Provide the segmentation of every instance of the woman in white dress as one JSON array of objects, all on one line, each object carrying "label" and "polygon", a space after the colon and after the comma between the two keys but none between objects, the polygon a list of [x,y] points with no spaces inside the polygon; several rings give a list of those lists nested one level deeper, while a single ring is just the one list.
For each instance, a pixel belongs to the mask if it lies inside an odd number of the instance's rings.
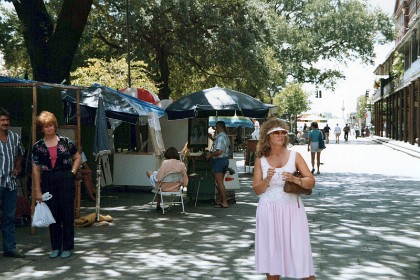
[{"label": "woman in white dress", "polygon": [[[255,252],[256,270],[260,273],[265,273],[268,279],[280,279],[281,276],[285,277],[315,280],[315,276],[307,217],[303,203],[300,196],[283,192],[283,187],[286,180],[299,184],[302,188],[311,189],[315,186],[315,180],[305,161],[299,153],[287,149],[288,139],[288,127],[286,123],[273,117],[262,125],[260,135],[264,137],[259,140],[257,147],[257,157],[255,163],[253,186],[255,193],[260,196],[256,216]],[[301,173],[302,179],[292,175],[297,169]]]}]

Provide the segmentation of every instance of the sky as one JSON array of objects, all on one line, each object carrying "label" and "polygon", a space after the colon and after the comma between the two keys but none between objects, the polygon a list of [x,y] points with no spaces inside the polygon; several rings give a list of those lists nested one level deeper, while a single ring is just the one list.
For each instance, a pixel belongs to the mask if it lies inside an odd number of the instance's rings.
[{"label": "sky", "polygon": [[[375,54],[376,56],[374,65],[363,65],[359,62],[355,62],[349,63],[347,68],[342,67],[346,79],[340,80],[337,84],[334,92],[322,90],[322,98],[315,98],[313,93],[310,99],[312,103],[310,113],[319,114],[332,113],[334,117],[341,118],[346,117],[352,112],[356,112],[357,98],[361,95],[365,95],[366,90],[370,90],[371,95],[373,92],[373,85],[374,81],[377,77],[373,72],[377,66],[383,62],[394,46],[394,42],[381,46],[379,45],[375,46]],[[369,4],[380,8],[387,14],[392,16],[395,5],[395,0],[366,0]],[[304,87],[305,91],[315,92],[314,86],[308,88],[310,89]],[[344,112],[342,109],[344,106]]]}]

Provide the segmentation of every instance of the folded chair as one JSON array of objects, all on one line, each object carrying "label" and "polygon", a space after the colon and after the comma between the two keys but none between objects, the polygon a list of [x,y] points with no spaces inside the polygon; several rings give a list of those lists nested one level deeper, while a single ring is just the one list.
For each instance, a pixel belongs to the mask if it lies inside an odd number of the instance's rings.
[{"label": "folded chair", "polygon": [[[164,176],[161,182],[161,183],[165,183],[176,182],[180,184],[179,190],[174,192],[168,192],[162,191],[160,186],[157,190],[155,186],[151,191],[155,194],[152,201],[150,205],[151,209],[155,201],[157,195],[160,195],[161,200],[162,214],[165,214],[164,196],[166,196],[170,197],[170,204],[172,204],[181,203],[182,207],[182,213],[185,214],[183,198],[183,187],[185,187],[181,185],[183,175],[180,171],[175,173],[169,173]],[[174,200],[178,195],[180,198],[180,202],[174,202]]]}]

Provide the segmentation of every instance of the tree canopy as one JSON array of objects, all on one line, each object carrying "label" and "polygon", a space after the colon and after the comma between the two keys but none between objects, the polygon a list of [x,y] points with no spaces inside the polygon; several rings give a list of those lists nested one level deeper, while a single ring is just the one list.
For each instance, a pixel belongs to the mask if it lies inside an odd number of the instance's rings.
[{"label": "tree canopy", "polygon": [[[95,58],[88,59],[88,66],[80,67],[71,73],[71,78],[76,85],[85,86],[90,86],[95,83],[98,83],[116,89],[121,89],[127,87],[126,79],[128,70],[127,62],[123,58],[118,60],[111,58],[109,62]],[[150,90],[154,92],[158,90],[153,80],[150,80],[146,71],[147,65],[139,61],[133,61],[131,64],[131,73],[133,84],[142,85],[143,88]]]},{"label": "tree canopy", "polygon": [[302,89],[302,85],[295,83],[291,83],[282,91],[275,95],[273,102],[279,109],[279,115],[288,115],[290,119],[294,119],[297,120],[297,115],[301,113],[309,110],[310,108],[309,94]]},{"label": "tree canopy", "polygon": [[[70,71],[87,64],[89,58],[98,58],[108,61],[126,56],[129,49],[129,57],[136,61],[143,61],[147,67],[147,73],[159,88],[160,98],[176,97],[201,89],[217,85],[238,90],[263,99],[267,97],[267,88],[272,84],[285,86],[289,82],[309,82],[331,87],[344,75],[334,68],[325,68],[321,61],[336,61],[344,63],[349,60],[359,60],[364,63],[373,63],[375,43],[393,40],[393,21],[383,13],[357,0],[205,0],[129,1],[129,9],[125,6],[126,0],[51,0],[46,4],[41,0],[29,1],[13,1],[18,18],[11,12],[4,15],[0,29],[0,35],[8,35],[0,43],[0,50],[4,53],[7,67],[23,67],[25,62],[22,45],[23,40],[32,67],[33,77],[40,80],[58,82],[69,77]],[[87,17],[91,8],[93,12]]]}]

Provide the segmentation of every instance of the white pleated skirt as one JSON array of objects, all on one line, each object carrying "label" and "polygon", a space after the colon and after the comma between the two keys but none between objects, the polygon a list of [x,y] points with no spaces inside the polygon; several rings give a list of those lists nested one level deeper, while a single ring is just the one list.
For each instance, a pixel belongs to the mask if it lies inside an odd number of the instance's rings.
[{"label": "white pleated skirt", "polygon": [[279,202],[261,198],[257,208],[256,221],[255,250],[256,272],[273,275],[279,275],[282,277],[303,278],[315,275],[312,254],[307,217],[303,203],[300,201],[299,206],[296,200],[284,201]]}]

